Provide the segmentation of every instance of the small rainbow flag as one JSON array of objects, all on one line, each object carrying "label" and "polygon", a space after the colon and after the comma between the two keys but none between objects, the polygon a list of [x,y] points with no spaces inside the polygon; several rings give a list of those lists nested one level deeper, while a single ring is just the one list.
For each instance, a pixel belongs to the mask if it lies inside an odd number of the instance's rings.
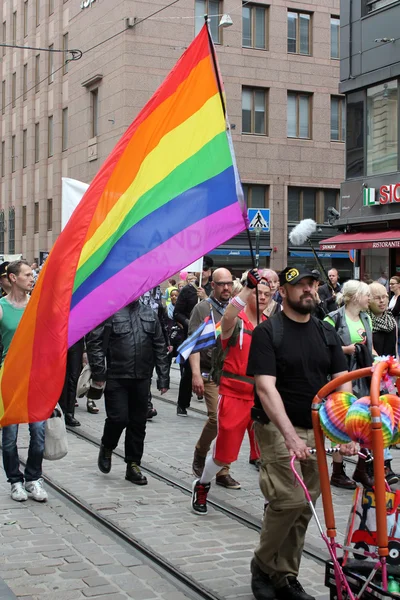
[{"label": "small rainbow flag", "polygon": [[165,80],[125,133],[101,168],[55,244],[46,262],[13,340],[0,375],[0,425],[47,419],[58,400],[64,381],[67,348],[121,308],[217,246],[246,228],[245,207],[221,98],[223,94],[215,60],[215,51],[205,25]]}]

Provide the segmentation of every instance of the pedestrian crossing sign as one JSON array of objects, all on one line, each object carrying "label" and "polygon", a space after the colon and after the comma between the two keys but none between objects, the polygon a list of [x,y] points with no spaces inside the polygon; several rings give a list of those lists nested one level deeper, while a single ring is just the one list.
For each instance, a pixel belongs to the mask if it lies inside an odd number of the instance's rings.
[{"label": "pedestrian crossing sign", "polygon": [[252,208],[248,208],[248,217],[250,225],[249,226],[249,230],[254,230],[258,229],[266,232],[270,232],[270,209]]}]

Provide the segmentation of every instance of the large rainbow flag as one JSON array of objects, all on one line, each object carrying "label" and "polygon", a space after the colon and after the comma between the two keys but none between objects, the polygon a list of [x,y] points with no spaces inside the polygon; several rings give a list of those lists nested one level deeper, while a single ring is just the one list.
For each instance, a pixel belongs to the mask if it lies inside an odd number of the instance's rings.
[{"label": "large rainbow flag", "polygon": [[0,425],[37,421],[48,418],[58,400],[64,381],[67,348],[121,308],[231,237],[246,229],[246,219],[240,184],[219,89],[219,77],[213,62],[214,49],[205,25],[162,84],[125,133],[101,168],[55,244],[46,262],[13,340],[1,372]]}]

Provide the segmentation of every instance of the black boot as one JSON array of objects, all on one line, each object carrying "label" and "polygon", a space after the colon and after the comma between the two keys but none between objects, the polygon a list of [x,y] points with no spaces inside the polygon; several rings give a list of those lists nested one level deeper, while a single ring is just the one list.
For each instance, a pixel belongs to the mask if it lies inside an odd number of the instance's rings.
[{"label": "black boot", "polygon": [[399,479],[398,475],[396,475],[393,471],[391,467],[391,461],[392,460],[388,459],[384,461],[385,471],[385,478],[389,486],[398,483]]},{"label": "black boot", "polygon": [[307,593],[297,579],[298,578],[291,576],[293,577],[287,577],[288,582],[286,586],[277,590],[276,595],[277,600],[316,600],[315,598]]},{"label": "black boot", "polygon": [[138,464],[134,462],[127,463],[126,474],[125,479],[135,484],[140,485],[145,485],[148,483],[146,477],[142,473]]},{"label": "black boot", "polygon": [[98,459],[98,466],[99,470],[103,473],[109,473],[111,469],[112,454],[112,450],[108,449],[102,444],[101,443]]},{"label": "black boot", "polygon": [[356,488],[356,484],[347,476],[345,472],[345,468],[343,462],[337,463],[339,462],[333,462],[333,469],[331,478],[330,482],[333,486],[344,489],[353,490]]},{"label": "black boot", "polygon": [[[374,485],[374,479],[368,473],[368,466],[365,457],[359,455],[357,463],[356,468],[353,474],[353,480],[356,482],[361,484],[364,488],[371,489]],[[362,447],[360,451],[364,454],[367,454]]]},{"label": "black boot", "polygon": [[79,421],[75,418],[73,414],[69,413],[66,413],[64,417],[65,419],[65,424],[70,427],[77,427],[81,425]]},{"label": "black boot", "polygon": [[251,571],[251,587],[253,595],[256,600],[275,600],[276,596],[274,587],[270,578],[270,577],[259,568],[254,559],[252,559],[250,567]]}]

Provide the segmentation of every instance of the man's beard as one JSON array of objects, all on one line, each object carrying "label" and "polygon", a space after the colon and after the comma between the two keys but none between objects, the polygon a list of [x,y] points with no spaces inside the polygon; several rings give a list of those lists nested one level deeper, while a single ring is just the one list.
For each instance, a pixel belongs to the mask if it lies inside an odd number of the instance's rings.
[{"label": "man's beard", "polygon": [[[286,301],[289,307],[300,314],[306,315],[307,314],[311,314],[315,308],[316,304],[316,300],[313,296],[308,294],[306,295],[303,294],[298,301],[294,301],[289,298],[289,295],[286,296]],[[302,300],[306,298],[311,300],[311,302],[303,303]]]}]

